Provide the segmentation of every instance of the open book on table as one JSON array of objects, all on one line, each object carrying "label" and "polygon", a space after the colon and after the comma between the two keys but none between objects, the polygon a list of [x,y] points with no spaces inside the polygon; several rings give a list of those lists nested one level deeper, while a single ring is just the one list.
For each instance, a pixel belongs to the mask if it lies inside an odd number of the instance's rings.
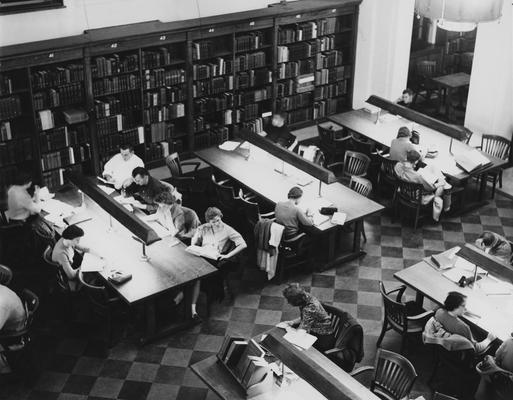
[{"label": "open book on table", "polygon": [[202,247],[202,246],[191,245],[185,249],[190,253],[207,258],[214,260],[217,260],[220,256],[220,254],[217,249],[211,246],[206,246]]}]

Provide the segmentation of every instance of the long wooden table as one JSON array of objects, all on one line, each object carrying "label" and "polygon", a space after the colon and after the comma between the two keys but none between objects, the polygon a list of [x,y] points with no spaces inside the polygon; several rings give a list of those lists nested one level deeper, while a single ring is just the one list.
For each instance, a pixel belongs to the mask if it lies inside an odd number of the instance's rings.
[{"label": "long wooden table", "polygon": [[[302,188],[304,195],[304,202],[314,204],[319,198],[319,190],[321,191],[322,199],[332,204],[347,215],[346,224],[355,223],[352,248],[349,252],[340,255],[336,254],[337,247],[336,238],[339,225],[332,224],[329,220],[314,227],[318,233],[328,235],[328,263],[323,267],[328,268],[335,264],[359,257],[363,253],[360,247],[361,231],[364,218],[383,210],[383,206],[357,193],[340,183],[322,184],[311,176],[254,145],[250,145],[249,158],[247,152],[227,151],[214,147],[201,150],[195,152],[198,157],[215,168],[223,172],[258,195],[274,204],[287,199],[287,194],[291,187],[298,186],[298,181],[311,182]],[[285,174],[278,173],[275,169],[283,169]]]},{"label": "long wooden table", "polygon": [[[88,196],[84,196],[85,204],[85,212],[93,218],[77,225],[84,229],[85,235],[81,243],[104,257],[107,261],[107,265],[99,274],[105,281],[123,300],[128,306],[135,306],[141,303],[145,308],[146,328],[140,343],[145,343],[191,325],[190,312],[186,305],[192,283],[218,271],[212,265],[202,258],[191,254],[185,251],[185,245],[174,238],[168,237],[156,241],[145,248],[150,260],[142,260],[142,244],[135,240],[131,232],[101,207],[102,200],[100,196],[99,202],[93,200]],[[184,317],[181,323],[157,329],[157,318],[155,305],[156,297],[176,289],[185,290],[184,311]],[[119,269],[132,274],[132,279],[120,285],[114,284],[108,280],[109,272],[113,269]],[[112,205],[111,198],[115,195],[101,194]],[[115,201],[116,207],[124,207]],[[86,178],[94,181],[96,178]]]},{"label": "long wooden table", "polygon": [[[254,400],[295,399],[315,400],[319,399],[360,400],[378,400],[377,396],[321,353],[312,347],[306,350],[300,350],[283,338],[285,331],[279,328],[272,328],[266,335],[261,344],[303,380],[294,386],[281,389],[274,387],[272,392],[258,396]],[[225,367],[218,362],[216,356],[212,356],[191,366],[191,368],[207,385],[211,389],[223,399],[230,400],[246,399],[245,393]]]},{"label": "long wooden table", "polygon": [[[426,261],[422,261],[412,266],[393,274],[397,279],[414,289],[417,293],[417,303],[422,304],[424,295],[441,306],[450,291],[457,291],[467,296],[466,306],[469,311],[479,316],[479,318],[464,314],[463,318],[469,322],[488,332],[492,332],[502,341],[510,337],[513,327],[513,285],[509,294],[488,295],[480,288],[481,282],[480,280],[475,288],[467,286],[462,288],[443,275],[443,271],[437,270]],[[495,260],[490,256],[472,246],[461,249],[459,254],[464,258],[474,262],[495,277],[502,279],[507,282],[512,282],[513,272],[511,268]],[[491,278],[485,276],[484,280]]]},{"label": "long wooden table", "polygon": [[407,119],[387,113],[380,118],[380,122],[376,123],[376,115],[363,110],[355,110],[330,116],[330,120],[362,135],[386,147],[390,147],[392,140],[396,138],[399,128],[403,126],[414,129],[420,133],[420,144],[424,149],[438,150],[438,156],[433,159],[424,159],[426,163],[435,165],[456,184],[465,184],[471,176],[482,175],[481,183],[479,191],[479,201],[483,204],[487,183],[486,174],[499,170],[508,162],[485,154],[491,161],[491,165],[476,170],[469,174],[460,169],[456,164],[453,154],[460,154],[471,149],[471,147],[450,137],[430,128],[430,127],[414,123]]}]

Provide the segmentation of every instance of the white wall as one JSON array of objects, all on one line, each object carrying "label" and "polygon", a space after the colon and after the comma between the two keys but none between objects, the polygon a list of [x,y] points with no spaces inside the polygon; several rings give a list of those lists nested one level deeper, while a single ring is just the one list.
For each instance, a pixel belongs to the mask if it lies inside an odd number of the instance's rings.
[{"label": "white wall", "polygon": [[355,65],[355,77],[353,99],[353,108],[357,109],[366,106],[365,101],[372,93],[393,101],[398,98],[406,86],[408,70],[411,38],[411,34],[413,26],[414,2],[410,0],[396,0],[392,1],[374,0],[363,0],[360,7],[360,12],[357,39],[357,47]]},{"label": "white wall", "polygon": [[512,138],[513,124],[513,8],[510,1],[504,1],[503,17],[500,22],[483,23],[478,26],[466,113],[465,126],[471,130],[481,133],[501,135],[508,138]]},{"label": "white wall", "polygon": [[265,8],[270,3],[276,3],[276,0],[117,0],[64,0],[65,8],[0,16],[0,46],[15,44],[81,34],[84,30],[153,20],[160,20],[164,22],[202,17],[261,8]]}]

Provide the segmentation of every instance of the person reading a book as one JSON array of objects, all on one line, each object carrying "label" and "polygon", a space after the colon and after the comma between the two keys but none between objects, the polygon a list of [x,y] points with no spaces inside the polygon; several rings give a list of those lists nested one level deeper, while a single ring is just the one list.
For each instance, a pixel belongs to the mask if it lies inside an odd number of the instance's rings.
[{"label": "person reading a book", "polygon": [[138,167],[144,167],[144,163],[141,158],[134,154],[133,146],[129,144],[121,144],[119,153],[113,156],[104,166],[103,176],[107,181],[112,183],[117,190],[130,185],[133,183],[132,176],[132,171]]},{"label": "person reading a book", "polygon": [[13,183],[7,190],[7,209],[5,214],[9,221],[18,221],[27,222],[33,219],[30,217],[38,215],[41,211],[41,206],[39,198],[39,186],[34,186],[34,191],[32,196],[29,191],[32,186],[32,178],[28,173],[20,172],[16,177]]},{"label": "person reading a book", "polygon": [[513,249],[509,241],[504,237],[496,233],[489,231],[484,231],[475,242],[475,246],[479,248],[490,255],[495,257],[503,262],[510,263],[512,258]]},{"label": "person reading a book", "polygon": [[199,219],[195,211],[189,208],[183,206],[177,202],[173,194],[168,190],[164,190],[155,195],[155,201],[158,206],[156,213],[152,215],[152,218],[161,224],[165,228],[170,231],[172,235],[180,239],[189,242],[194,235],[200,223]]},{"label": "person reading a book", "polygon": [[281,112],[277,112],[273,114],[270,124],[268,124],[264,131],[260,133],[262,137],[263,136],[267,137],[267,138],[280,146],[284,147],[291,151],[292,151],[297,147],[298,143],[296,136],[291,133],[288,127],[285,122],[286,118],[285,114]]},{"label": "person reading a book", "polygon": [[312,345],[318,350],[322,352],[332,349],[335,341],[334,332],[331,323],[331,319],[329,315],[325,310],[319,300],[307,292],[297,283],[290,283],[283,291],[283,295],[289,304],[300,308],[300,317],[294,320],[284,322],[288,325],[299,329],[303,329],[308,333],[317,337],[317,341]]},{"label": "person reading a book", "polygon": [[[222,284],[217,277],[207,279],[204,284],[206,290],[210,292],[214,298],[232,297],[228,287],[226,277],[232,264],[233,266],[234,257],[243,251],[247,245],[241,234],[233,228],[222,221],[223,214],[217,207],[209,207],[205,213],[205,217],[206,223],[198,227],[191,241],[191,246],[196,246],[205,247],[217,255],[216,259],[206,258],[221,271]],[[196,304],[200,289],[199,282],[197,282],[193,290],[192,303],[192,314],[193,318],[198,318],[196,308]]]},{"label": "person reading a book", "polygon": [[440,323],[446,331],[452,334],[457,334],[469,340],[474,346],[476,353],[483,354],[490,346],[491,342],[495,340],[495,336],[490,333],[488,335],[483,341],[479,342],[475,339],[469,326],[460,318],[466,311],[466,296],[459,292],[451,291],[448,294],[444,302],[444,306],[438,309],[435,313],[434,318]]},{"label": "person reading a book", "polygon": [[432,165],[415,171],[416,164],[421,160],[420,154],[414,150],[407,151],[406,161],[399,162],[395,165],[394,170],[397,176],[404,181],[423,185],[422,204],[433,203],[432,217],[434,221],[438,222],[442,211],[449,211],[451,204],[451,195],[449,191],[452,187],[445,179],[442,173]]},{"label": "person reading a book", "polygon": [[151,213],[155,212],[157,210],[158,206],[155,200],[157,194],[167,190],[177,199],[181,199],[181,194],[170,184],[166,182],[163,182],[151,176],[148,170],[142,167],[137,167],[132,172],[133,184],[132,184],[126,188],[127,194],[132,195],[142,202],[140,203],[132,203],[133,206]]},{"label": "person reading a book", "polygon": [[[70,290],[75,291],[79,289],[79,282],[78,278],[79,270],[83,257],[83,253],[90,252],[89,248],[80,245],[80,240],[84,235],[84,231],[79,227],[75,225],[69,225],[62,233],[61,237],[54,246],[51,256],[52,261],[57,262],[60,266],[67,279]],[[96,255],[100,258],[103,258],[99,255]]]},{"label": "person reading a book", "polygon": [[287,194],[288,200],[283,202],[278,202],[275,207],[275,211],[276,223],[285,226],[283,237],[286,239],[290,239],[299,234],[301,228],[313,226],[313,218],[309,216],[298,206],[302,199],[303,193],[302,189],[298,187],[292,187]]}]

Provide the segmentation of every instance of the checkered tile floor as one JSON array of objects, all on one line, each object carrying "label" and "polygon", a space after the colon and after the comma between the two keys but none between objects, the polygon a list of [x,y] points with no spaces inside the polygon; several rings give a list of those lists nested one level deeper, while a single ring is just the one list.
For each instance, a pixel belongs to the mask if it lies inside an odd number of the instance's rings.
[{"label": "checkered tile floor", "polygon": [[[193,373],[188,366],[217,352],[225,334],[250,337],[265,331],[280,321],[296,318],[297,310],[287,305],[281,295],[282,286],[266,283],[259,272],[247,267],[239,280],[236,298],[232,305],[213,305],[210,318],[192,329],[143,347],[136,345],[132,339],[126,339],[110,350],[107,357],[100,354],[95,340],[89,338],[91,330],[71,328],[62,322],[54,322],[49,316],[47,334],[36,337],[34,343],[42,371],[38,378],[26,383],[12,377],[0,376],[0,399],[57,399],[61,400],[110,399],[140,400],[145,399],[184,399],[188,400],[217,398]],[[298,281],[310,289],[311,293],[323,301],[331,302],[353,314],[365,328],[365,356],[362,365],[372,364],[375,356],[375,344],[382,325],[382,302],[379,294],[378,281],[383,279],[388,287],[398,284],[393,277],[394,272],[414,264],[423,257],[465,242],[473,242],[483,229],[489,229],[513,239],[513,200],[499,195],[487,206],[466,216],[445,220],[437,225],[427,225],[415,232],[412,228],[393,223],[387,214],[373,217],[366,222],[367,243],[365,244],[366,256],[322,273],[303,273],[290,277],[290,281]],[[413,343],[406,353],[420,374],[415,386],[413,398],[422,393],[429,400],[432,393],[425,383],[431,367],[431,357],[421,345]],[[399,352],[400,341],[398,334],[390,331],[386,334],[382,347]],[[414,293],[406,291],[411,298]]]}]

